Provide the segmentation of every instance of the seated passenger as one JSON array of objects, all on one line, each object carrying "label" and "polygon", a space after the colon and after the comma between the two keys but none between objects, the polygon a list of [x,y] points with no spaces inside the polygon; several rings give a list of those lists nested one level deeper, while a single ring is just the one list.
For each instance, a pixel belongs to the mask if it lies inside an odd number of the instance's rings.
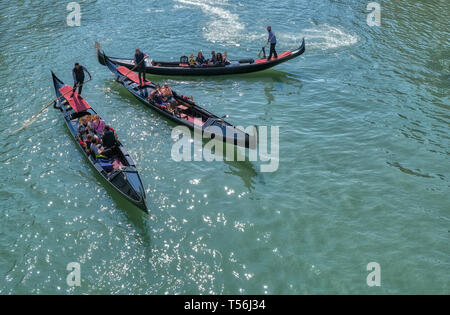
[{"label": "seated passenger", "polygon": [[214,49],[211,53],[211,57],[212,58],[208,59],[208,64],[210,65],[214,65],[217,61],[216,55]]},{"label": "seated passenger", "polygon": [[102,150],[100,143],[99,145],[99,140],[95,138],[93,138],[89,149],[92,156],[96,158],[101,156],[103,152],[103,148]]},{"label": "seated passenger", "polygon": [[85,148],[88,151],[86,152],[90,152],[90,148],[92,144],[93,140],[93,138],[91,134],[89,134],[89,136],[88,134],[85,142],[84,140]]},{"label": "seated passenger", "polygon": [[168,102],[167,107],[168,111],[176,114],[179,114],[178,111],[177,107],[178,105],[177,101],[172,97],[172,99]]},{"label": "seated passenger", "polygon": [[165,83],[163,87],[160,90],[160,92],[164,102],[168,102],[173,96],[173,93],[171,89],[167,83]]},{"label": "seated passenger", "polygon": [[94,116],[92,115],[88,115],[84,116],[84,117],[90,129],[93,129],[92,126],[94,118]]},{"label": "seated passenger", "polygon": [[98,138],[94,137],[96,138],[92,137],[92,135],[88,135],[86,138],[86,142],[85,140],[84,143],[86,146],[86,150],[90,150],[91,148],[92,141],[95,141],[93,140]]},{"label": "seated passenger", "polygon": [[196,65],[196,61],[194,60],[194,56],[192,53],[189,58],[189,64],[190,66],[194,66]]},{"label": "seated passenger", "polygon": [[160,86],[158,84],[153,91],[150,94],[148,98],[149,102],[151,100],[153,100],[155,103],[160,104],[162,103],[162,99],[160,90]]},{"label": "seated passenger", "polygon": [[201,65],[206,63],[206,61],[201,51],[199,51],[197,57],[196,56],[196,61],[198,65]]},{"label": "seated passenger", "polygon": [[79,144],[85,149],[86,149],[86,145],[84,141],[83,143],[83,140],[79,139]]},{"label": "seated passenger", "polygon": [[107,149],[115,147],[117,143],[116,142],[116,138],[113,131],[111,129],[107,124],[105,127],[105,130],[102,139],[102,143],[104,148]]},{"label": "seated passenger", "polygon": [[223,57],[223,62],[225,65],[229,65],[230,63],[227,59],[227,52],[224,52]]},{"label": "seated passenger", "polygon": [[88,132],[90,127],[90,123],[87,121],[86,117],[82,117],[80,120],[80,123],[78,127],[78,135],[80,139],[83,139],[86,133],[87,134]]},{"label": "seated passenger", "polygon": [[94,118],[93,123],[92,121],[92,126],[96,134],[101,135],[102,135],[105,127],[105,123],[97,114]]},{"label": "seated passenger", "polygon": [[224,63],[224,59],[222,54],[221,53],[217,53],[216,58],[216,63],[214,64],[218,65],[222,65]]},{"label": "seated passenger", "polygon": [[88,125],[85,129],[85,132],[83,136],[83,139],[87,139],[85,138],[89,135],[95,136],[95,132],[93,128],[89,123]]}]

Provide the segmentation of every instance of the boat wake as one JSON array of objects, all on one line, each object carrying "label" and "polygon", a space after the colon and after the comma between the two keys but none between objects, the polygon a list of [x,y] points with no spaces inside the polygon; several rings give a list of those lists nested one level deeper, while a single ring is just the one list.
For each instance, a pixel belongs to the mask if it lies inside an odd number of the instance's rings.
[{"label": "boat wake", "polygon": [[358,37],[355,35],[349,34],[345,32],[341,29],[337,27],[331,26],[325,24],[323,25],[319,25],[313,28],[305,29],[299,34],[292,35],[286,34],[279,34],[279,37],[284,40],[295,41],[299,42],[303,36],[306,38],[307,42],[308,49],[326,50],[349,46],[356,44],[358,41]]},{"label": "boat wake", "polygon": [[245,26],[243,23],[239,22],[239,15],[236,14],[220,6],[224,6],[231,5],[225,0],[206,0],[202,1],[196,0],[176,0],[183,5],[192,7],[193,6],[200,8],[210,19],[203,29],[205,39],[213,43],[217,43],[220,42],[233,45],[240,46],[239,42],[240,42]]},{"label": "boat wake", "polygon": [[[247,25],[239,20],[239,15],[228,10],[234,5],[225,0],[175,0],[180,4],[173,7],[178,9],[199,8],[209,19],[203,29],[203,37],[210,42],[239,46],[244,42],[249,43],[264,40],[267,36],[265,32],[255,33],[249,33],[245,31]],[[327,50],[342,47],[350,46],[358,42],[358,36],[350,34],[339,28],[325,24],[323,24],[294,33],[288,33],[276,32],[277,36],[281,42],[290,46],[294,43],[301,44],[303,36],[306,38],[308,49]]]}]

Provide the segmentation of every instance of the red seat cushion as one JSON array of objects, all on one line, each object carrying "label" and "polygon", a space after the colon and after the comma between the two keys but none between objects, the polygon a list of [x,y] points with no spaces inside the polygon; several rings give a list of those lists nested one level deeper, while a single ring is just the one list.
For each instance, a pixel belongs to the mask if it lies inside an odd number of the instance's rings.
[{"label": "red seat cushion", "polygon": [[[138,74],[123,66],[120,66],[116,68],[117,71],[128,78],[134,82],[139,84],[139,78]],[[146,80],[144,85],[148,85],[152,83],[151,81]]]},{"label": "red seat cushion", "polygon": [[71,97],[73,89],[73,87],[66,85],[59,89],[59,91],[64,95],[64,98],[68,101],[70,105],[74,110],[76,112],[78,112],[86,110],[90,108],[90,106],[84,99],[79,97],[79,95],[75,90],[73,97]]},{"label": "red seat cushion", "polygon": [[[286,57],[292,54],[291,51],[287,51],[283,53],[278,55],[278,59],[281,59]],[[267,62],[267,58],[263,58],[261,59],[257,59],[256,58],[255,63],[259,64],[262,63]],[[273,56],[271,60],[271,61],[276,60]]]}]

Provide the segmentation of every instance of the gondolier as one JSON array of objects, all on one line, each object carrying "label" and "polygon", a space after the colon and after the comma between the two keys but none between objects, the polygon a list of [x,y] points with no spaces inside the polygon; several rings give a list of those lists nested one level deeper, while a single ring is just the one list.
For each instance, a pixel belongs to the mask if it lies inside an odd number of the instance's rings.
[{"label": "gondolier", "polygon": [[145,74],[146,67],[145,65],[145,61],[144,61],[148,56],[148,55],[140,51],[140,49],[136,49],[134,59],[135,66],[139,76],[139,82],[142,87],[144,81],[145,82],[146,81]]},{"label": "gondolier", "polygon": [[78,63],[75,63],[72,73],[74,81],[73,91],[72,92],[71,97],[73,97],[75,92],[78,86],[78,95],[81,96],[83,86],[85,77],[84,72],[85,71],[87,72],[91,80],[93,78],[92,77],[87,69],[83,66]]},{"label": "gondolier", "polygon": [[272,57],[273,54],[276,60],[277,58],[278,60],[278,55],[275,49],[275,48],[277,41],[276,37],[271,28],[271,26],[268,26],[267,29],[269,35],[267,43],[270,43],[270,49],[269,58],[268,56],[267,60],[270,61]]}]

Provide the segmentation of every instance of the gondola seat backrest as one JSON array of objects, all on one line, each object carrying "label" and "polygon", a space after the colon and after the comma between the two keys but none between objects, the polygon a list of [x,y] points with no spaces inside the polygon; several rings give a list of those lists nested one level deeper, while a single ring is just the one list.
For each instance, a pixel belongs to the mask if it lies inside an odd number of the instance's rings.
[{"label": "gondola seat backrest", "polygon": [[188,64],[189,62],[189,58],[187,56],[183,56],[181,57],[180,58],[180,64]]},{"label": "gondola seat backrest", "polygon": [[254,63],[254,59],[243,59],[239,60],[240,65],[241,64],[243,64],[247,63],[252,64]]},{"label": "gondola seat backrest", "polygon": [[110,172],[114,169],[112,164],[111,163],[99,160],[98,161],[99,165],[107,172],[109,173]]}]

